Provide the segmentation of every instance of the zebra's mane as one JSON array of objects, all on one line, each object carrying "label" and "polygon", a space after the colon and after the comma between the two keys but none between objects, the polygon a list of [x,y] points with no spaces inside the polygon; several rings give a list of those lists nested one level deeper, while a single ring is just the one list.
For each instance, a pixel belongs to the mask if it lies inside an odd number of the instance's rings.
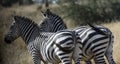
[{"label": "zebra's mane", "polygon": [[21,21],[19,20],[27,22],[32,23],[37,26],[39,25],[32,20],[32,19],[22,16],[14,16],[14,19],[17,21]]},{"label": "zebra's mane", "polygon": [[50,17],[55,16],[60,17],[58,15],[50,11],[52,10],[48,9],[47,9],[45,13],[49,15]]}]

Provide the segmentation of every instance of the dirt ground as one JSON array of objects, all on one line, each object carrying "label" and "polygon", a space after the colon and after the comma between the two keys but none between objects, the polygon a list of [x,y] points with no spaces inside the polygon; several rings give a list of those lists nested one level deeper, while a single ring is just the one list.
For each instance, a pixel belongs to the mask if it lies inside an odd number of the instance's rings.
[{"label": "dirt ground", "polygon": [[[9,26],[13,20],[12,17],[12,15],[19,15],[28,17],[35,21],[37,23],[39,23],[42,18],[42,16],[40,12],[40,10],[38,10],[38,6],[36,5],[30,5],[28,6],[15,6],[11,8],[4,8],[0,7],[0,64],[33,64],[31,57],[31,56],[28,52],[25,44],[21,38],[20,38],[16,40],[11,44],[7,44],[5,43],[3,38],[9,27]],[[115,37],[115,41],[113,47],[113,55],[115,60],[117,64],[120,64],[120,54],[119,56],[120,52],[120,28],[119,30],[120,26],[120,22],[113,22],[115,23],[104,24],[104,26],[108,27],[113,33]],[[67,24],[69,28],[72,28],[76,26],[71,22],[72,21],[68,19],[64,19],[65,23]],[[63,15],[58,12],[54,12],[57,13],[59,13],[60,17],[61,16]],[[56,9],[55,7],[54,9]],[[84,64],[83,62],[82,64]]]}]

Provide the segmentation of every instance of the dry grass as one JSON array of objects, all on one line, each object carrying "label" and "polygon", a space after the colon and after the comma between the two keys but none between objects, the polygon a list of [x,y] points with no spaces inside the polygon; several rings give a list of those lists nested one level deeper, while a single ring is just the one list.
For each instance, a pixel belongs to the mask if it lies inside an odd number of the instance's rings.
[{"label": "dry grass", "polygon": [[21,7],[15,6],[11,8],[4,8],[1,10],[0,11],[0,28],[1,26],[0,33],[0,41],[1,39],[0,48],[0,64],[33,64],[31,60],[32,60],[31,57],[31,56],[28,52],[26,46],[21,38],[18,39],[11,44],[10,45],[6,44],[3,40],[5,39],[3,39],[5,34],[7,31],[9,27],[9,26],[13,20],[12,17],[13,14],[17,15],[26,16],[30,18],[39,23],[42,17],[41,16],[40,10],[39,12],[37,9],[37,5],[32,5],[28,6],[19,6]]},{"label": "dry grass", "polygon": [[117,64],[120,64],[120,54],[119,56],[120,52],[120,28],[119,30],[120,26],[120,22],[113,22],[115,23],[105,24],[103,25],[107,27],[113,32],[115,39],[114,38],[113,51],[113,56]]},{"label": "dry grass", "polygon": [[[33,64],[32,62],[31,55],[29,55],[29,53],[27,51],[26,45],[24,43],[21,38],[17,39],[16,41],[9,45],[7,44],[3,41],[4,35],[6,32],[9,26],[13,20],[12,21],[12,16],[10,15],[15,14],[25,16],[26,16],[32,19],[38,23],[40,22],[38,21],[40,21],[42,17],[40,11],[38,10],[37,9],[38,6],[36,5],[32,5],[28,6],[19,6],[21,7],[15,6],[11,8],[4,8],[0,10],[0,28],[1,26],[0,33],[0,42],[1,40],[0,45],[0,64]],[[105,24],[103,25],[109,28],[113,33],[115,37],[115,41],[113,47],[113,54],[114,58],[117,63],[118,64],[120,64],[120,42],[119,44],[120,38],[120,32],[119,28],[120,26],[120,22],[114,22],[116,23]],[[72,21],[68,19],[64,19],[66,24],[67,24],[69,28],[71,28],[75,27],[75,26]],[[58,14],[61,16],[62,16],[62,14]],[[55,7],[54,9],[56,9]],[[56,11],[55,12],[56,14]]]}]

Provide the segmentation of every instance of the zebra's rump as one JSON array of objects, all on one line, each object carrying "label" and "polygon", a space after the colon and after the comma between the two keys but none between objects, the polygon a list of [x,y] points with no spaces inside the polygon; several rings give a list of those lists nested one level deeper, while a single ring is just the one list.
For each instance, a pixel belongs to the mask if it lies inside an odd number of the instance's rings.
[{"label": "zebra's rump", "polygon": [[53,36],[50,36],[48,40],[45,42],[43,42],[43,44],[40,48],[42,52],[41,51],[41,55],[42,55],[44,60],[48,62],[55,62],[56,63],[60,61],[60,59],[58,59],[57,55],[58,57],[58,55],[64,58],[68,58],[63,56],[69,56],[71,53],[71,51],[72,53],[75,46],[74,39],[75,36],[73,36],[73,32],[72,31],[68,31],[64,30],[66,31],[59,31],[54,34],[51,35]]},{"label": "zebra's rump", "polygon": [[[77,34],[79,39],[81,40],[77,41],[80,43],[80,46],[78,46],[82,53],[82,59],[86,60],[86,61],[91,59],[91,57],[92,59],[94,55],[101,52],[106,50],[108,48],[109,42],[109,37],[105,35],[100,34],[94,30],[90,27],[86,26],[82,26],[74,29]],[[98,26],[96,27],[105,32],[110,32],[108,29],[102,26]]]}]

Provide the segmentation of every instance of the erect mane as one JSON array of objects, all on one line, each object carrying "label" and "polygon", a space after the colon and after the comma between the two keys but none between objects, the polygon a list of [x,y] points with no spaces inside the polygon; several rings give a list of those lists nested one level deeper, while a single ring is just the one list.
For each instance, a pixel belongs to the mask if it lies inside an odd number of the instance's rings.
[{"label": "erect mane", "polygon": [[21,21],[19,20],[23,21],[35,24],[37,27],[38,25],[38,24],[34,22],[34,21],[29,18],[22,16],[14,16],[14,19],[18,21]]}]

